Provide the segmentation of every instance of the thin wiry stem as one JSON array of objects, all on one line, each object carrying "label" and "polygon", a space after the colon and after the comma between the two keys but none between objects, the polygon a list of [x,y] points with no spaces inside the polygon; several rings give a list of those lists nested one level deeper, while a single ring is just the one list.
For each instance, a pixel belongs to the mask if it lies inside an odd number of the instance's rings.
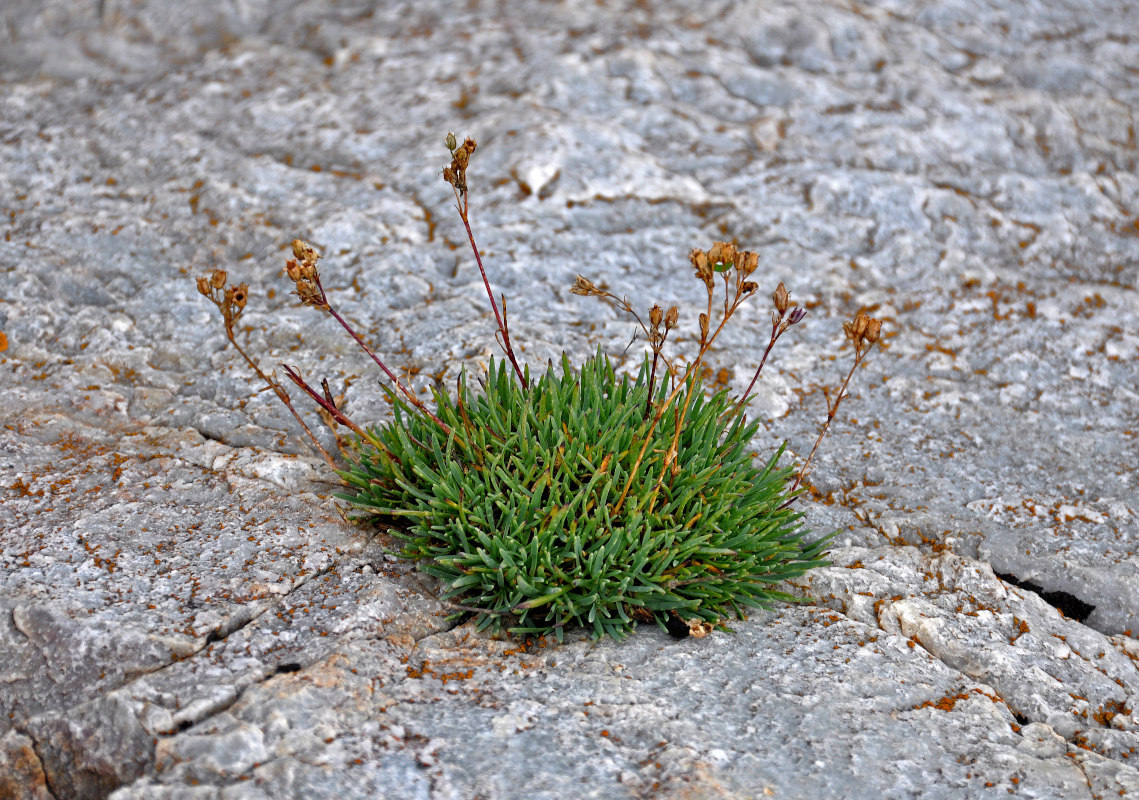
[{"label": "thin wiry stem", "polygon": [[[458,201],[457,209],[465,229],[496,320],[497,325],[502,337],[500,345],[524,388],[529,388],[529,383],[525,374],[518,362],[513,350],[506,321],[500,312],[492,290],[469,222],[467,192],[453,187]],[[503,303],[505,309],[505,297]]]},{"label": "thin wiry stem", "polygon": [[[855,360],[842,385],[833,403],[828,399],[828,415],[810,453],[800,469],[794,481],[788,491],[789,495],[795,491],[807,474],[815,454],[836,415],[840,404],[846,397],[846,390],[855,371],[862,361],[868,350],[859,350],[856,354]],[[790,504],[794,498],[785,504]]]},{"label": "thin wiry stem", "polygon": [[325,292],[318,275],[315,279],[316,285],[320,292],[323,306],[341,325],[350,335],[358,345],[380,368],[416,409],[431,419],[447,433],[451,432],[450,428],[420,400],[409,388],[405,387],[399,379],[369,347],[350,325],[335,309],[327,300]]}]

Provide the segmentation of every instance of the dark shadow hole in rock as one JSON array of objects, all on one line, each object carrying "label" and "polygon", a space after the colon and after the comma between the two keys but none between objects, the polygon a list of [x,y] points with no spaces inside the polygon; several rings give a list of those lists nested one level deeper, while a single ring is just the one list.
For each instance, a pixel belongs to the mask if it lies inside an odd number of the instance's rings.
[{"label": "dark shadow hole in rock", "polygon": [[275,674],[281,674],[299,672],[302,668],[302,664],[295,662],[287,662],[276,665]]},{"label": "dark shadow hole in rock", "polygon": [[208,632],[205,640],[207,644],[214,643],[220,641],[224,639],[224,635],[218,630],[212,630]]},{"label": "dark shadow hole in rock", "polygon": [[1065,617],[1081,623],[1085,621],[1095,609],[1094,605],[1086,603],[1073,595],[1063,591],[1045,591],[1041,586],[1030,581],[1023,581],[1010,574],[995,573],[998,578],[1009,584],[1038,594],[1043,600],[1059,610]]},{"label": "dark shadow hole in rock", "polygon": [[690,629],[687,623],[678,617],[669,615],[665,623],[667,631],[673,638],[682,639],[690,636]]},{"label": "dark shadow hole in rock", "polygon": [[1029,724],[1029,718],[1022,714],[1018,713],[1014,711],[1013,714],[1014,718],[1019,725],[1024,726]]}]

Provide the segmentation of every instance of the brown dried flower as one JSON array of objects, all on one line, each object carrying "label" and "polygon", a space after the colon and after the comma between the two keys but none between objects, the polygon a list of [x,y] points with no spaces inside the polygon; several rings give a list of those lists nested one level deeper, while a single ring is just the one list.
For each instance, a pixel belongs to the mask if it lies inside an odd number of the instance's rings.
[{"label": "brown dried flower", "polygon": [[881,331],[882,321],[878,319],[872,318],[868,325],[865,337],[867,342],[871,344],[875,343],[879,340]]},{"label": "brown dried flower", "polygon": [[292,243],[293,252],[298,260],[287,260],[285,266],[288,276],[295,284],[295,293],[303,304],[318,308],[327,309],[328,304],[319,280],[318,264],[321,254],[311,245],[297,238]]},{"label": "brown dried flower", "polygon": [[235,287],[231,287],[226,290],[226,302],[233,305],[239,311],[243,310],[246,304],[248,296],[248,285],[243,283]]},{"label": "brown dried flower", "polygon": [[869,319],[866,314],[862,312],[858,312],[854,320],[849,322],[844,322],[843,326],[845,334],[856,346],[860,344],[866,332],[869,323]]},{"label": "brown dried flower", "polygon": [[571,293],[582,296],[589,296],[596,295],[601,293],[590,280],[578,274],[573,285],[570,289]]},{"label": "brown dried flower", "polygon": [[868,348],[880,339],[882,320],[872,318],[860,310],[853,321],[844,323],[844,331],[848,339],[854,344],[856,353],[860,358],[864,349]]},{"label": "brown dried flower", "polygon": [[456,139],[453,133],[448,133],[445,143],[452,156],[452,163],[443,169],[443,176],[446,182],[453,186],[456,191],[465,196],[467,189],[465,174],[470,158],[477,146],[476,140],[467,137],[461,146],[456,146]]},{"label": "brown dried flower", "polygon": [[713,632],[715,625],[709,622],[693,618],[685,621],[689,629],[689,635],[695,638],[704,638]]},{"label": "brown dried flower", "polygon": [[232,287],[227,287],[227,274],[225,270],[213,269],[209,275],[197,278],[196,283],[199,293],[211,300],[222,314],[228,337],[232,337],[233,327],[242,314],[248,299],[248,285],[243,283]]},{"label": "brown dried flower", "polygon": [[781,315],[785,313],[789,307],[794,304],[789,299],[789,293],[781,281],[772,297],[776,309]]},{"label": "brown dried flower", "polygon": [[739,270],[745,277],[751,275],[758,268],[758,254],[750,251],[745,251],[738,265]]},{"label": "brown dried flower", "polygon": [[690,260],[695,268],[696,277],[702,281],[706,286],[709,292],[714,291],[714,272],[712,260],[710,256],[712,249],[708,253],[698,250],[693,250],[690,256]]}]

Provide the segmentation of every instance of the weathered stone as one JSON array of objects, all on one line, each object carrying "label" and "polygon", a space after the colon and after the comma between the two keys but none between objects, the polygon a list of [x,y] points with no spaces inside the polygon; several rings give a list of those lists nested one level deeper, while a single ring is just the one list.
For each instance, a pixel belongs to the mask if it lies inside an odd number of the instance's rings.
[{"label": "weathered stone", "polygon": [[14,730],[8,730],[0,739],[0,797],[9,798],[27,798],[27,800],[50,800],[53,796],[48,787],[42,764],[30,738]]},{"label": "weathered stone", "polygon": [[[836,5],[828,2],[701,4],[363,4],[10,0],[0,10],[0,798],[147,798],[742,797],[778,796],[1103,797],[1136,790],[1139,587],[1135,493],[1139,251],[1135,121],[1139,10],[1105,0],[1030,10],[1012,3]],[[840,322],[860,307],[886,319],[885,339],[859,373],[813,469],[803,507],[812,529],[836,535],[833,567],[813,572],[796,588],[819,602],[762,614],[697,642],[642,630],[624,643],[570,641],[527,650],[455,626],[430,583],[392,555],[398,544],[345,521],[330,496],[336,486],[292,419],[238,357],[192,278],[216,266],[252,288],[239,339],[267,371],[285,362],[329,383],[357,419],[378,423],[389,413],[374,368],[331,321],[297,305],[280,270],[290,240],[301,235],[325,250],[324,281],[349,319],[421,392],[497,355],[484,289],[439,173],[446,130],[479,138],[472,170],[472,221],[496,291],[508,295],[512,335],[531,367],[602,350],[637,364],[627,317],[567,290],[579,272],[644,306],[679,301],[686,349],[701,296],[685,255],[722,237],[760,252],[762,290],[710,354],[713,380],[742,392],[766,343],[767,295],[781,279],[810,314],[771,354],[751,410],[766,422],[754,445],[806,454],[849,360]],[[303,398],[293,398],[328,450],[336,447]],[[1054,608],[1091,607],[1085,619],[1065,618]]]},{"label": "weathered stone", "polygon": [[35,742],[52,796],[89,800],[105,797],[117,787],[147,773],[153,765],[152,740],[139,723],[137,705],[121,692],[113,692],[68,710],[65,714],[50,713],[31,718],[23,723],[27,733]]}]

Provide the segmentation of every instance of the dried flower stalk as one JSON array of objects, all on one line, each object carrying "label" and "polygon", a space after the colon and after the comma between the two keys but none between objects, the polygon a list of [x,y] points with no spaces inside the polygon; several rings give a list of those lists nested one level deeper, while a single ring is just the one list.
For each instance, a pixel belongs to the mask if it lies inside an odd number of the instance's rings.
[{"label": "dried flower stalk", "polygon": [[254,371],[268,386],[289,411],[300,425],[318,452],[332,470],[338,469],[337,465],[300,416],[293,405],[287,392],[276,378],[265,374],[258,365],[245,351],[237,341],[234,332],[234,327],[246,307],[248,296],[248,285],[244,283],[233,286],[227,286],[227,274],[225,270],[215,269],[208,276],[198,277],[197,282],[198,292],[215,304],[222,315],[227,338]]},{"label": "dried flower stalk", "polygon": [[476,149],[477,144],[475,140],[469,137],[459,146],[454,133],[448,133],[445,144],[452,156],[452,163],[443,169],[444,180],[451,185],[456,197],[456,207],[464,226],[497,323],[496,338],[523,386],[527,387],[529,382],[514,353],[510,338],[506,313],[506,298],[502,295],[502,310],[501,315],[489,282],[469,221],[469,197],[466,179],[466,172],[470,157]]}]

